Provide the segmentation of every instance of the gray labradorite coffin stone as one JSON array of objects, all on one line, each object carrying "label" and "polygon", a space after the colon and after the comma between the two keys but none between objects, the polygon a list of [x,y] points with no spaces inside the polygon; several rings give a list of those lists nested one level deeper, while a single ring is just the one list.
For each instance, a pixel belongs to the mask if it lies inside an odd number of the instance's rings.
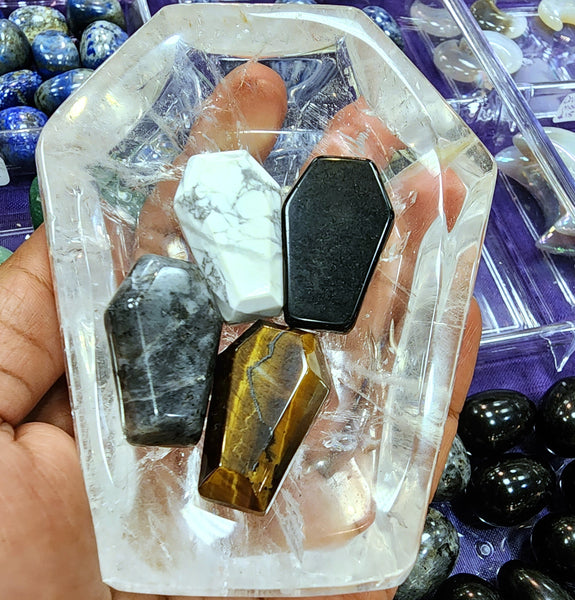
[{"label": "gray labradorite coffin stone", "polygon": [[138,445],[163,446],[186,446],[195,444],[201,436],[221,329],[221,319],[199,269],[192,263],[160,256],[146,255],[140,259],[118,289],[105,313],[105,324],[111,348],[123,413],[124,429],[128,442]]},{"label": "gray labradorite coffin stone", "polygon": [[313,160],[290,192],[283,209],[284,277],[284,319],[289,326],[345,332],[352,328],[357,318],[368,285],[393,224],[394,213],[375,164],[367,159],[332,157],[318,157]]}]

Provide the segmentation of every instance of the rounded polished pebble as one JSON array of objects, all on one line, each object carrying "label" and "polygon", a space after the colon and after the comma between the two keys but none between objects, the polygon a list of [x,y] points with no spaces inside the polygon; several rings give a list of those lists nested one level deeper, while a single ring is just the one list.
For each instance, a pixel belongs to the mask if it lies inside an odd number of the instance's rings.
[{"label": "rounded polished pebble", "polygon": [[14,106],[33,105],[35,92],[42,82],[42,79],[39,74],[30,70],[18,70],[0,76],[0,110]]},{"label": "rounded polished pebble", "polygon": [[0,111],[0,153],[8,165],[26,168],[34,167],[34,154],[41,128],[47,122],[47,116],[37,109],[29,107],[12,107]]},{"label": "rounded polished pebble", "polygon": [[26,66],[31,53],[30,45],[25,35],[14,23],[7,19],[0,19],[0,75],[13,71],[19,70]]},{"label": "rounded polished pebble", "polygon": [[87,68],[95,69],[105,61],[110,56],[127,40],[128,36],[121,28],[114,24],[106,21],[96,21],[88,26],[85,30],[82,35],[80,46],[80,53],[82,65]]},{"label": "rounded polished pebble", "polygon": [[465,448],[459,436],[456,435],[451,448],[439,483],[435,494],[433,500],[437,502],[442,501],[451,500],[464,491],[470,479],[471,473],[471,465]]},{"label": "rounded polished pebble", "polygon": [[502,565],[499,570],[497,577],[498,586],[505,600],[573,600],[570,594],[557,582],[537,569],[533,568],[518,560],[512,560]]},{"label": "rounded polished pebble", "polygon": [[33,228],[37,229],[44,221],[43,211],[37,176],[32,181],[29,193],[29,198],[30,212]]},{"label": "rounded polished pebble", "polygon": [[67,0],[66,5],[66,15],[71,28],[78,36],[88,25],[96,21],[107,21],[115,24],[124,29],[126,28],[125,21],[121,5],[118,0]]},{"label": "rounded polished pebble", "polygon": [[399,48],[404,49],[405,46],[401,30],[394,18],[384,9],[379,6],[373,5],[365,7],[362,9]]},{"label": "rounded polished pebble", "polygon": [[488,524],[499,526],[515,526],[526,522],[540,512],[547,504],[551,498],[555,482],[554,472],[542,461],[519,454],[509,454],[488,463],[473,472],[468,490],[468,499],[477,517]]},{"label": "rounded polished pebble", "polygon": [[531,545],[538,564],[543,570],[548,571],[556,575],[561,579],[571,581],[575,580],[575,514],[551,514],[544,515],[534,526],[531,535]]},{"label": "rounded polished pebble", "polygon": [[40,74],[45,80],[61,73],[80,67],[80,59],[77,47],[71,37],[61,31],[49,30],[38,34],[32,44],[32,51],[34,60]]},{"label": "rounded polished pebble", "polygon": [[537,432],[548,449],[552,452],[563,457],[575,457],[575,377],[568,377],[558,381],[546,391],[539,406],[537,418]]},{"label": "rounded polished pebble", "polygon": [[536,409],[534,404],[523,394],[515,391],[498,389],[481,392],[468,397],[461,411],[458,428],[458,434],[468,451],[475,456],[487,456],[504,452],[512,448],[532,432],[535,423]]},{"label": "rounded polished pebble", "polygon": [[31,5],[21,7],[15,10],[9,15],[9,19],[23,31],[30,44],[32,44],[36,36],[43,31],[52,30],[60,31],[64,33],[68,33],[68,27],[64,15],[57,10],[47,6]]},{"label": "rounded polished pebble", "polygon": [[12,251],[7,248],[0,246],[0,264],[4,263],[9,257],[13,254]]},{"label": "rounded polished pebble", "polygon": [[575,461],[572,461],[566,465],[560,475],[560,488],[566,505],[569,510],[575,512]]},{"label": "rounded polished pebble", "polygon": [[459,540],[457,532],[452,523],[436,509],[430,508],[427,515],[423,531],[420,548],[413,568],[406,580],[398,589],[394,600],[418,600],[431,593],[442,583],[451,572],[459,554]]},{"label": "rounded polished pebble", "polygon": [[81,69],[74,69],[58,75],[42,83],[38,88],[34,97],[34,101],[37,107],[48,115],[50,115],[74,92],[92,75],[93,71],[92,69],[79,68]]},{"label": "rounded polished pebble", "polygon": [[461,573],[450,577],[444,581],[438,589],[434,597],[435,600],[501,600],[501,597],[496,588],[485,580],[475,575],[467,573]]}]

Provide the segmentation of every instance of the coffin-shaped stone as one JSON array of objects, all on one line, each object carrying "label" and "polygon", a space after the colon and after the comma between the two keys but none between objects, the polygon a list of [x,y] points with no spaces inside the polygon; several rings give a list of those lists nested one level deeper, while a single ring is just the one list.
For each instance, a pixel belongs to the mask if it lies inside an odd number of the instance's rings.
[{"label": "coffin-shaped stone", "polygon": [[207,423],[199,485],[200,494],[205,498],[240,510],[263,513],[267,510],[280,484],[295,453],[328,393],[327,372],[317,338],[313,334],[284,329],[272,324],[257,322],[218,356]]},{"label": "coffin-shaped stone", "polygon": [[201,436],[221,329],[221,319],[199,269],[191,263],[160,256],[146,255],[140,259],[118,289],[105,313],[105,324],[112,352],[118,388],[122,402],[124,429],[129,442],[138,445],[169,446],[183,446],[195,444]]},{"label": "coffin-shaped stone", "polygon": [[251,321],[260,317],[275,316],[281,312],[283,301],[280,213],[281,199],[279,186],[258,162],[245,150],[200,154],[190,157],[174,199],[174,208],[186,240],[216,299],[219,308],[225,320],[231,322]]},{"label": "coffin-shaped stone", "polygon": [[317,157],[310,165],[295,185],[284,206],[284,248],[285,296],[284,317],[289,326],[318,329],[325,329],[344,332],[350,330],[358,315],[363,297],[393,223],[394,213],[375,165],[367,159],[328,157]]}]

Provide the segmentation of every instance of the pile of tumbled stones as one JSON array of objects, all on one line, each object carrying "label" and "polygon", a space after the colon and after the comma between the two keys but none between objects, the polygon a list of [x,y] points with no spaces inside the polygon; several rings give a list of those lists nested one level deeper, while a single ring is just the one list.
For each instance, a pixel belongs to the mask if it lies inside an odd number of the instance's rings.
[{"label": "pile of tumbled stones", "polygon": [[34,166],[34,154],[40,130],[57,107],[83,83],[128,37],[123,11],[118,0],[67,0],[64,7],[65,14],[54,8],[46,6],[23,6],[12,11],[7,18],[0,19],[0,153],[7,165],[32,170]]}]

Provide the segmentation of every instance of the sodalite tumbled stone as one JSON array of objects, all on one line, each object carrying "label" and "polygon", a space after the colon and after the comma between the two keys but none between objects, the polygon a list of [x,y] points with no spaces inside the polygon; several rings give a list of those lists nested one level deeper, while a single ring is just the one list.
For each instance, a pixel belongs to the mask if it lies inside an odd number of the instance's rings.
[{"label": "sodalite tumbled stone", "polygon": [[80,67],[80,56],[72,38],[66,34],[59,31],[50,30],[38,33],[32,44],[32,51],[34,60],[41,76],[45,79],[47,79],[66,71]]},{"label": "sodalite tumbled stone", "polygon": [[33,105],[35,92],[42,82],[42,78],[37,73],[30,70],[17,70],[0,76],[0,110],[14,106]]},{"label": "sodalite tumbled stone", "polygon": [[138,445],[169,446],[184,446],[196,444],[201,435],[221,330],[221,320],[199,268],[191,263],[160,256],[146,255],[140,259],[118,289],[105,313],[105,323],[113,358],[117,383],[122,402],[124,429],[128,442]]},{"label": "sodalite tumbled stone", "polygon": [[37,109],[25,106],[18,106],[0,110],[0,153],[8,165],[31,169],[34,165],[35,151],[41,129],[47,120],[47,116]]},{"label": "sodalite tumbled stone", "polygon": [[25,35],[31,45],[36,36],[43,31],[52,30],[60,31],[64,33],[68,33],[68,28],[65,17],[56,9],[47,6],[35,5],[21,7],[13,11],[9,16],[9,20],[19,27]]},{"label": "sodalite tumbled stone", "polygon": [[317,157],[311,163],[290,192],[283,209],[285,293],[284,317],[289,326],[316,329],[325,329],[343,332],[348,331],[355,323],[369,282],[391,229],[394,218],[393,210],[375,164],[367,159],[328,157]]},{"label": "sodalite tumbled stone", "polygon": [[51,115],[60,105],[67,98],[81,86],[93,73],[93,69],[84,69],[80,68],[64,72],[49,79],[42,83],[38,88],[34,96],[34,101],[37,107],[48,115]]},{"label": "sodalite tumbled stone", "polygon": [[30,56],[31,50],[30,45],[22,30],[8,19],[0,19],[0,75],[13,71],[21,69],[25,66]]},{"label": "sodalite tumbled stone", "polygon": [[95,69],[99,66],[110,56],[127,40],[128,36],[120,27],[113,23],[105,21],[95,21],[86,28],[82,35],[80,45],[80,53],[82,65],[87,68]]},{"label": "sodalite tumbled stone", "polygon": [[281,199],[279,186],[260,164],[244,150],[201,154],[190,157],[174,199],[174,209],[187,242],[214,295],[224,319],[230,322],[250,321],[262,316],[272,316],[280,314],[283,302],[280,216]]},{"label": "sodalite tumbled stone", "polygon": [[125,21],[121,5],[118,0],[67,0],[66,5],[66,16],[72,30],[78,36],[89,24],[99,20],[108,21],[117,25],[125,30]]},{"label": "sodalite tumbled stone", "polygon": [[370,5],[362,9],[399,48],[404,49],[405,45],[400,27],[393,17],[382,7],[375,5]]},{"label": "sodalite tumbled stone", "polygon": [[263,513],[269,508],[290,463],[329,391],[329,377],[318,340],[313,334],[290,330],[260,321],[254,325],[218,356],[207,422],[198,491],[205,498],[241,510]]}]

